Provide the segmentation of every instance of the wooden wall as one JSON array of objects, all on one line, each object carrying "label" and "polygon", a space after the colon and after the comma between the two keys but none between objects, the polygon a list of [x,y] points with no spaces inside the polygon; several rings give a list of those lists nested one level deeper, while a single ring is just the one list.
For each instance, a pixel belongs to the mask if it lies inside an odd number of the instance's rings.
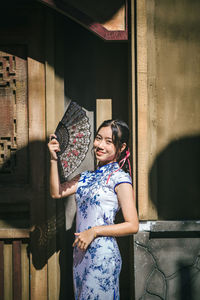
[{"label": "wooden wall", "polygon": [[200,207],[199,200],[200,191],[198,183],[199,173],[200,122],[199,79],[200,49],[198,28],[200,24],[198,12],[200,7],[199,2],[194,0],[172,1],[143,0],[136,1],[137,47],[137,82],[138,146],[138,191],[139,213],[141,220],[160,219],[198,219]]},{"label": "wooden wall", "polygon": [[[1,166],[0,204],[1,208],[0,224],[1,236],[1,240],[4,244],[3,250],[5,267],[4,271],[12,265],[13,267],[10,277],[14,274],[12,285],[7,284],[7,279],[8,273],[4,273],[4,298],[9,299],[20,299],[20,293],[27,294],[33,299],[47,299],[47,268],[44,264],[40,269],[37,265],[38,259],[37,254],[33,250],[33,245],[38,249],[38,243],[34,239],[33,233],[35,228],[40,224],[44,224],[46,212],[45,183],[45,140],[46,136],[45,131],[45,77],[43,43],[44,13],[43,9],[31,1],[28,6],[24,0],[17,4],[10,0],[2,5],[4,13],[1,18],[1,24],[0,28],[1,34],[1,60],[7,60],[8,65],[4,70],[4,63],[1,63],[1,75],[3,86],[1,83],[1,113],[7,104],[4,100],[7,91],[12,96],[9,100],[6,98],[10,104],[10,111],[6,111],[3,120],[7,118],[7,123],[3,122],[2,128],[7,125],[6,133],[1,130],[1,138],[8,138],[12,141],[12,133],[14,129],[14,140],[17,148],[12,152],[10,156],[0,156],[5,158]],[[9,250],[13,253],[13,264],[7,265]],[[14,162],[10,172],[4,172],[6,165],[10,165],[13,160]],[[26,231],[26,244],[23,243],[24,236],[20,234],[22,229]],[[24,271],[25,263],[30,266],[25,275]],[[40,257],[44,260],[45,255],[43,250]],[[8,116],[12,111],[14,120]],[[19,274],[20,280],[16,279],[15,274]],[[14,150],[11,144],[8,149]],[[27,285],[24,290],[24,279]],[[17,268],[15,262],[18,261]],[[21,257],[21,266],[19,263]]]}]

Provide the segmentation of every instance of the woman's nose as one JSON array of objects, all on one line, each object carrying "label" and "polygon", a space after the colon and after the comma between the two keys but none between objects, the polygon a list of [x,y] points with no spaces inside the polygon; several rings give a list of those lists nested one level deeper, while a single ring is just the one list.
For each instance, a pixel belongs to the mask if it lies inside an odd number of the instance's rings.
[{"label": "woman's nose", "polygon": [[103,148],[104,146],[104,141],[102,140],[100,140],[98,144],[99,149],[100,148]]}]

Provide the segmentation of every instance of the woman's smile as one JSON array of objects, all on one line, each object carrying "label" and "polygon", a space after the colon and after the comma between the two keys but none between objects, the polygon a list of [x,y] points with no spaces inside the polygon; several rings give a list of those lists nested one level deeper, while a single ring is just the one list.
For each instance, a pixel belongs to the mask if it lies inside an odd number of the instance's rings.
[{"label": "woman's smile", "polygon": [[116,148],[114,144],[113,145],[112,134],[112,130],[110,126],[106,126],[108,127],[102,127],[99,131],[95,138],[94,143],[94,150],[96,157],[99,162],[99,165],[102,165],[116,161]]},{"label": "woman's smile", "polygon": [[96,154],[99,155],[103,155],[105,152],[101,150],[97,149]]}]

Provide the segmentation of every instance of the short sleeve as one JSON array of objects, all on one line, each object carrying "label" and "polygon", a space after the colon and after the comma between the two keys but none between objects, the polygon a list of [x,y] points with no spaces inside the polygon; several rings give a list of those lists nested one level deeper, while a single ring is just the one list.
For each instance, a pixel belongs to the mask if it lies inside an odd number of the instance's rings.
[{"label": "short sleeve", "polygon": [[112,180],[113,182],[113,188],[115,193],[116,193],[115,190],[116,186],[117,186],[122,183],[128,183],[132,185],[132,180],[130,174],[123,171],[124,170],[121,170],[117,171],[115,174],[114,172]]}]

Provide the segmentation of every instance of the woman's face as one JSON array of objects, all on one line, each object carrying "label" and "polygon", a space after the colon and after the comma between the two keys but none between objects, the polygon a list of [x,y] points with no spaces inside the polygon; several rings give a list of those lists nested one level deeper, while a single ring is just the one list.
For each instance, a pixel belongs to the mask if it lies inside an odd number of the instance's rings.
[{"label": "woman's face", "polygon": [[96,157],[99,162],[99,165],[104,165],[116,161],[116,148],[113,142],[112,137],[112,130],[110,126],[106,127],[102,127],[99,131],[96,136],[93,144]]}]

